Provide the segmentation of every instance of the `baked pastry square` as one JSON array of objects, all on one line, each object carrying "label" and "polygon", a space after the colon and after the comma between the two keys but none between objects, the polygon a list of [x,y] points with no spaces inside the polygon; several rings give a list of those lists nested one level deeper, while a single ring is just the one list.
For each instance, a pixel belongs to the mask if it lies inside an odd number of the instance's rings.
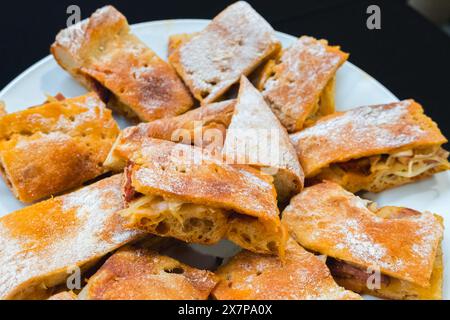
[{"label": "baked pastry square", "polygon": [[226,136],[223,153],[227,163],[233,163],[251,166],[260,169],[267,174],[273,175],[279,201],[283,203],[289,201],[292,196],[300,192],[303,187],[304,179],[303,171],[300,165],[294,148],[287,132],[273,113],[258,90],[243,76],[240,83],[240,88],[234,113]]},{"label": "baked pastry square", "polygon": [[102,257],[129,242],[139,239],[143,234],[133,230],[128,230],[123,227],[123,220],[117,212],[123,209],[123,200],[121,196],[121,174],[106,179],[67,195],[51,199],[25,208],[0,218],[0,239],[2,246],[0,253],[0,299],[46,299],[52,295],[52,288],[64,284],[73,267],[80,267],[82,272],[91,267]]},{"label": "baked pastry square", "polygon": [[[352,194],[333,182],[324,182],[305,189],[301,194],[295,197],[283,213],[283,222],[288,228],[291,235],[297,242],[308,250],[328,256],[328,265],[337,282],[351,290],[391,299],[442,299],[442,256],[440,247],[443,236],[443,221],[441,217],[427,212],[422,213],[411,209],[396,207],[386,207],[378,209],[375,205]],[[369,277],[379,271],[379,283]]]},{"label": "baked pastry square", "polygon": [[206,300],[217,283],[217,278],[212,272],[193,268],[166,256],[161,255],[151,250],[139,248],[128,247],[121,250],[108,259],[98,272],[89,279],[87,285],[79,295],[79,299],[84,300]]},{"label": "baked pastry square", "polygon": [[274,30],[247,2],[239,1],[228,7],[216,17],[212,21],[206,28],[184,43],[174,52],[170,55],[169,60],[190,89],[193,95],[203,104],[210,103],[216,101],[234,84],[239,81],[241,75],[248,75],[267,59],[277,52],[281,47],[280,42],[276,39]]},{"label": "baked pastry square", "polygon": [[302,36],[290,47],[282,51],[278,58],[269,61],[260,73],[258,85],[272,110],[289,132],[296,132],[302,129],[305,125],[309,125],[320,117],[334,112],[334,96],[335,76],[338,69],[348,58],[348,54],[341,51],[338,46],[329,46],[327,40],[318,40],[311,37]]},{"label": "baked pastry square", "polygon": [[208,149],[212,152],[216,149],[218,153],[222,149],[227,129],[231,121],[236,100],[228,100],[222,102],[214,103],[198,108],[192,110],[182,115],[176,117],[156,120],[149,123],[142,123],[138,125],[124,129],[117,139],[104,165],[118,172],[123,170],[126,164],[125,158],[120,153],[121,146],[126,144],[137,143],[148,138],[152,138],[195,145],[199,147]]},{"label": "baked pastry square", "polygon": [[360,296],[337,285],[333,279],[324,261],[320,258],[306,251],[293,240],[288,240],[284,262],[275,257],[257,254],[246,251],[241,252],[225,265],[220,268],[216,274],[221,280],[213,292],[213,296],[219,300],[361,300]]},{"label": "baked pastry square", "polygon": [[275,190],[270,176],[262,175],[256,170],[249,167],[233,166],[224,163],[220,157],[214,156],[197,147],[154,139],[147,140],[122,146],[120,151],[126,158],[128,165],[125,170],[124,183],[124,196],[126,207],[120,214],[127,219],[127,226],[165,237],[172,237],[190,243],[213,244],[225,237],[244,248],[256,252],[283,255],[286,238],[286,233],[280,222]]},{"label": "baked pastry square", "polygon": [[59,64],[88,89],[98,92],[108,105],[120,111],[131,118],[138,118],[142,121],[151,121],[156,119],[175,116],[184,113],[193,106],[193,100],[188,90],[181,81],[172,67],[160,58],[140,40],[131,33],[126,18],[112,6],[107,6],[96,11],[91,17],[60,32],[51,48],[52,53]]},{"label": "baked pastry square", "polygon": [[327,180],[334,181],[353,193],[364,190],[374,192],[380,192],[386,189],[412,182],[449,169],[448,154],[442,147],[447,141],[435,123],[425,115],[421,106],[413,100],[404,101],[383,105],[361,107],[345,112],[341,112],[330,115],[320,120],[313,126],[291,136],[306,177],[315,180]]},{"label": "baked pastry square", "polygon": [[85,182],[93,179],[108,171],[102,165],[120,131],[109,110],[105,106],[95,93],[91,93],[84,96],[59,101],[55,99],[51,102],[14,113],[9,114],[0,118],[0,172],[15,196],[23,202],[29,203],[55,195],[71,189],[79,187]]}]

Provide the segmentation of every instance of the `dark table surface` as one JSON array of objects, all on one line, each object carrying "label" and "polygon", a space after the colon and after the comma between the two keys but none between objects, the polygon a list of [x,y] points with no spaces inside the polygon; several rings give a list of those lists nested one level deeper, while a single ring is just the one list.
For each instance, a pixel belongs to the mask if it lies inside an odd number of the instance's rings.
[{"label": "dark table surface", "polygon": [[[252,0],[249,1],[277,30],[294,35],[309,35],[320,38],[326,38],[333,44],[339,44],[346,51],[351,53],[350,61],[372,75],[401,99],[413,98],[423,104],[427,112],[440,126],[446,136],[450,136],[449,96],[450,54],[450,37],[400,0],[378,1],[350,0],[324,0],[308,1],[278,0],[274,1]],[[112,4],[125,14],[131,24],[146,21],[176,18],[211,18],[232,1],[212,0],[206,1],[156,0],[98,1],[93,0],[79,1],[75,0],[43,1],[17,1],[2,2],[0,12],[0,59],[1,63],[0,76],[0,88],[2,88],[28,67],[49,53],[49,46],[53,41],[57,32],[65,26],[67,17],[66,10],[69,5],[76,4],[80,6],[83,18],[87,17],[97,8],[107,4]],[[381,30],[370,30],[366,27],[367,7],[372,4],[377,4],[381,9]]]}]

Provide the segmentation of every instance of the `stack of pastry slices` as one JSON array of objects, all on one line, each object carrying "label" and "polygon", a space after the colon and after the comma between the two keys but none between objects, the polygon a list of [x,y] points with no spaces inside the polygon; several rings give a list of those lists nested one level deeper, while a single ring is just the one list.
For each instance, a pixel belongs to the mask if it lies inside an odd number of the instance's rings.
[{"label": "stack of pastry slices", "polygon": [[[239,300],[278,299],[332,299],[359,300],[362,293],[389,299],[441,299],[443,278],[443,218],[436,214],[398,207],[381,207],[354,194],[362,191],[379,192],[431,176],[449,169],[448,154],[442,147],[447,141],[435,123],[424,114],[423,106],[411,99],[383,105],[357,107],[347,112],[335,112],[334,94],[337,70],[347,61],[348,54],[322,40],[302,35],[292,46],[283,49],[272,27],[246,2],[236,2],[220,13],[201,32],[170,36],[168,61],[161,58],[132,33],[125,17],[110,5],[96,11],[91,17],[60,32],[50,49],[57,63],[90,91],[85,96],[66,98],[62,93],[26,110],[9,114],[0,107],[0,173],[18,200],[29,205],[0,219],[0,299],[104,300],[199,299]],[[195,252],[190,245],[211,247],[226,240],[234,244],[236,255],[223,261]],[[126,115],[136,125],[120,130],[112,112]]]}]

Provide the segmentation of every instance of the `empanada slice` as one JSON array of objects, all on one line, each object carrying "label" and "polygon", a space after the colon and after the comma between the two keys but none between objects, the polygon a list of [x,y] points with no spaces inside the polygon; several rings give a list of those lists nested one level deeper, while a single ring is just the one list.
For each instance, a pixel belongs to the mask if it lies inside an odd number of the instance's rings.
[{"label": "empanada slice", "polygon": [[283,211],[283,221],[293,238],[301,245],[311,251],[328,256],[328,265],[337,282],[351,290],[391,299],[442,299],[442,255],[440,247],[443,236],[443,221],[441,217],[427,212],[422,213],[411,209],[396,207],[386,207],[378,209],[375,205],[352,194],[333,182],[324,182],[305,189],[301,194],[293,198],[290,205]]},{"label": "empanada slice", "polygon": [[275,35],[273,28],[247,3],[242,0],[231,5],[213,19],[211,23],[203,30],[184,43],[170,55],[169,60],[190,89],[195,98],[204,105],[218,100],[233,84],[237,83],[242,75],[248,75],[267,59],[280,50],[281,46]]},{"label": "empanada slice", "polygon": [[327,40],[317,40],[311,37],[302,36],[290,47],[282,51],[278,58],[269,61],[265,67],[260,72],[258,85],[272,110],[289,132],[297,132],[305,126],[313,123],[320,117],[334,112],[334,94],[335,76],[338,69],[348,58],[348,54],[341,51],[338,46],[329,46]]},{"label": "empanada slice", "polygon": [[109,110],[94,92],[83,96],[62,100],[55,99],[43,105],[6,115],[0,118],[0,172],[9,187],[17,198],[23,202],[30,203],[79,187],[85,182],[91,180],[109,171],[102,165],[120,131]]},{"label": "empanada slice", "polygon": [[52,53],[59,65],[90,90],[96,91],[108,105],[120,111],[130,118],[148,121],[174,116],[184,113],[192,107],[194,102],[188,90],[171,66],[160,58],[140,40],[131,33],[126,18],[112,6],[106,6],[96,11],[90,18],[65,29],[60,32],[51,48]]},{"label": "empanada slice", "polygon": [[46,299],[53,295],[53,287],[66,285],[66,279],[70,276],[75,276],[78,270],[80,276],[107,254],[128,243],[136,240],[143,236],[142,232],[124,228],[123,218],[117,213],[123,208],[123,200],[121,196],[121,174],[106,179],[67,195],[51,199],[22,209],[0,218],[0,239],[2,246],[0,253],[0,299]]},{"label": "empanada slice", "polygon": [[389,104],[361,107],[345,112],[339,112],[325,117],[312,126],[298,133],[291,135],[291,139],[295,146],[301,164],[305,172],[306,178],[314,181],[327,180],[334,181],[353,193],[364,190],[372,192],[380,192],[387,189],[415,181],[449,169],[448,154],[442,147],[447,141],[435,123],[425,115],[422,107],[412,99]]},{"label": "empanada slice", "polygon": [[87,285],[79,295],[79,300],[206,300],[217,283],[217,278],[212,272],[193,268],[166,256],[161,255],[154,251],[140,248],[126,247],[110,257],[100,269],[88,281]]},{"label": "empanada slice", "polygon": [[198,147],[153,139],[149,139],[133,145],[123,146],[121,152],[126,158],[128,165],[125,170],[123,191],[126,207],[121,213],[131,227],[164,237],[173,237],[189,243],[214,244],[226,237],[242,247],[255,252],[283,255],[286,238],[286,233],[280,222],[275,190],[270,176],[262,175],[256,170],[249,167],[233,166],[224,163],[220,157],[213,156]]}]

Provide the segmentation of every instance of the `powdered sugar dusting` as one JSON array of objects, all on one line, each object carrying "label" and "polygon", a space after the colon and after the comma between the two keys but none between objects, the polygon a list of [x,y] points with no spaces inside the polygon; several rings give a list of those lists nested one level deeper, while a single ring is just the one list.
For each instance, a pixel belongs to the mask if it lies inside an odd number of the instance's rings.
[{"label": "powdered sugar dusting", "polygon": [[353,255],[364,261],[370,261],[373,263],[380,264],[385,256],[387,252],[386,248],[379,244],[374,242],[370,237],[362,231],[360,226],[358,220],[354,219],[348,219],[341,225],[339,225],[341,234],[344,235],[341,242],[336,245],[336,248],[343,250],[349,250],[351,253]]},{"label": "powdered sugar dusting", "polygon": [[[121,185],[121,176],[115,176],[68,195],[50,200],[52,204],[48,212],[49,216],[54,216],[54,210],[59,210],[63,215],[75,210],[77,220],[74,231],[63,234],[56,233],[53,238],[49,235],[51,240],[39,250],[29,249],[26,244],[31,240],[28,235],[23,238],[11,235],[14,230],[7,229],[0,219],[0,237],[2,244],[0,251],[0,297],[5,298],[26,281],[39,277],[44,277],[50,274],[60,272],[65,275],[67,268],[82,265],[86,262],[100,257],[129,241],[135,239],[138,233],[126,230],[116,225],[112,227],[109,223],[114,217],[117,211],[122,210]],[[40,219],[46,219],[45,211]],[[105,236],[108,232],[112,233],[110,237]],[[20,211],[11,215],[21,215]],[[67,228],[72,228],[69,224]]]}]

